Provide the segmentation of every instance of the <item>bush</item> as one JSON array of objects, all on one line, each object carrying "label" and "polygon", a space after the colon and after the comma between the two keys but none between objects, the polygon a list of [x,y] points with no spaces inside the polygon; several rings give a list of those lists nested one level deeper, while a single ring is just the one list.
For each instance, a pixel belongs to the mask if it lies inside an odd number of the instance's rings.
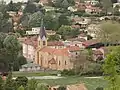
[{"label": "bush", "polygon": [[97,87],[96,90],[103,90],[103,87]]},{"label": "bush", "polygon": [[15,81],[16,81],[17,86],[20,87],[21,86],[26,87],[26,86],[28,82],[28,78],[24,76],[19,76],[21,77],[17,77]]},{"label": "bush", "polygon": [[66,90],[66,87],[65,86],[61,86],[57,89],[60,90]]},{"label": "bush", "polygon": [[63,69],[65,70],[61,71],[61,74],[64,75],[69,75],[67,76],[75,75],[75,73],[73,69],[69,70]]}]

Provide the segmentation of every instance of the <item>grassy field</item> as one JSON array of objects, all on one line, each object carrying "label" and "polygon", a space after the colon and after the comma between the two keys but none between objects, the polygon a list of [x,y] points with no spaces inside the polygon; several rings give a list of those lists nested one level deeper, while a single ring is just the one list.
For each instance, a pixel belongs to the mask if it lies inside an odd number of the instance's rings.
[{"label": "grassy field", "polygon": [[53,80],[38,80],[38,82],[42,83],[46,83],[50,85],[66,85],[80,83],[84,83],[88,89],[89,90],[94,90],[98,87],[106,87],[107,85],[107,83],[104,79],[100,78],[87,78],[75,76],[73,77],[67,77],[59,79]]},{"label": "grassy field", "polygon": [[[98,87],[106,87],[107,85],[107,81],[106,81],[102,78],[88,78],[77,76],[66,76],[66,77],[59,79],[54,79],[56,80],[50,79],[44,79],[36,80],[41,83],[46,83],[50,85],[66,85],[80,83],[84,83],[88,89],[89,90],[94,90]],[[27,72],[29,73],[25,72],[13,72],[13,76],[15,77],[20,76],[25,76],[29,77],[34,76],[48,76],[57,74],[57,72],[55,71],[51,71],[53,72]]]},{"label": "grassy field", "polygon": [[59,72],[57,71],[49,71],[43,72],[45,71],[41,71],[39,72],[13,72],[13,76],[15,77],[20,76],[25,76],[29,77],[34,76],[48,76],[55,75]]}]

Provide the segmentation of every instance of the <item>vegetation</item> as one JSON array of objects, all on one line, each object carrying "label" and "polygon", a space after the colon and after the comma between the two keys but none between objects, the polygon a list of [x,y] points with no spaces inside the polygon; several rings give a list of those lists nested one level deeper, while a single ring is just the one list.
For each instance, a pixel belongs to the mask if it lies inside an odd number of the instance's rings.
[{"label": "vegetation", "polygon": [[[4,66],[0,67],[5,69],[2,70],[6,69],[4,70],[8,69],[6,70],[11,70],[13,67],[13,70],[19,70],[19,68],[22,64],[26,63],[26,60],[22,55],[22,58],[18,56],[20,54],[21,48],[20,42],[17,40],[16,36],[12,35],[7,35],[6,37],[6,34],[2,33],[0,33],[0,63]],[[25,61],[23,61],[24,59]]]},{"label": "vegetation", "polygon": [[106,76],[105,77],[107,81],[108,79],[109,87],[105,90],[116,90],[120,89],[120,82],[119,84],[120,79],[119,75],[120,71],[120,47],[117,48],[110,53],[107,57],[103,66],[104,73]]},{"label": "vegetation", "polygon": [[[102,22],[101,26],[100,27],[100,32],[98,32],[98,36],[97,34],[99,40],[106,43],[110,43],[111,41],[111,45],[113,42],[114,44],[119,42],[119,39],[120,35],[119,34],[120,30],[119,23],[118,23],[114,21],[112,22],[113,21],[108,21],[106,22]],[[114,30],[113,31],[113,29],[114,29]]]}]

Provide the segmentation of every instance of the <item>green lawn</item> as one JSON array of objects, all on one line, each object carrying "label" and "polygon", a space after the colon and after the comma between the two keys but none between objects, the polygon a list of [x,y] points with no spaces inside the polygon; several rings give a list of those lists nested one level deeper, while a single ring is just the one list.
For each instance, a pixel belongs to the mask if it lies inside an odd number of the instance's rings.
[{"label": "green lawn", "polygon": [[[98,87],[106,87],[107,85],[107,81],[106,81],[102,78],[86,78],[78,76],[67,76],[64,78],[52,80],[53,79],[46,79],[48,80],[44,79],[36,80],[41,83],[46,83],[50,85],[66,85],[80,83],[84,83],[88,89],[89,90],[94,90]],[[57,73],[57,71],[52,71],[54,72],[13,72],[13,76],[15,77],[20,76],[25,76],[29,77],[34,76],[48,76],[53,75]]]},{"label": "green lawn", "polygon": [[73,77],[68,77],[60,79],[52,80],[38,80],[38,82],[42,83],[46,83],[50,85],[66,85],[80,83],[84,83],[88,89],[89,90],[94,90],[98,87],[106,87],[107,86],[107,82],[105,80],[101,78],[96,78],[98,79],[94,78],[91,79],[89,78],[90,79],[82,77],[75,76]]},{"label": "green lawn", "polygon": [[29,77],[34,76],[49,76],[54,75],[58,73],[58,71],[45,71],[47,72],[42,71],[40,72],[13,72],[13,76],[15,77],[20,76],[25,76]]}]

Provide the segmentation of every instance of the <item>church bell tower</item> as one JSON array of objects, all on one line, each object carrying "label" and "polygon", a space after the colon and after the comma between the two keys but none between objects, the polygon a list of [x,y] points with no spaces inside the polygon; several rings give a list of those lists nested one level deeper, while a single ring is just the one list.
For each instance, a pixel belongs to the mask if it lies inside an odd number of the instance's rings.
[{"label": "church bell tower", "polygon": [[47,34],[46,33],[44,23],[42,18],[41,23],[41,25],[39,34],[38,39],[38,47],[42,48],[46,46],[47,46]]}]

